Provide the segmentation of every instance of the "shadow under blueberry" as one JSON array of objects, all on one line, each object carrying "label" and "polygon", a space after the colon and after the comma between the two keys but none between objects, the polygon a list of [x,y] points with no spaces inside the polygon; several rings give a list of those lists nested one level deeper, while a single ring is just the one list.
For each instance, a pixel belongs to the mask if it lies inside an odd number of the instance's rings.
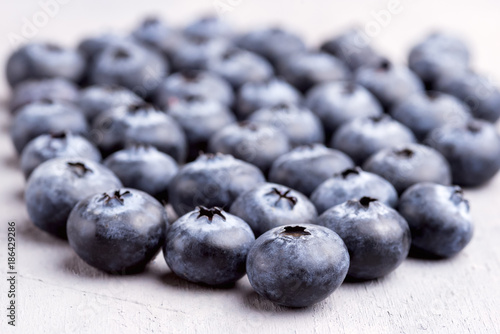
[{"label": "shadow under blueberry", "polygon": [[298,308],[283,306],[274,303],[266,298],[261,296],[252,289],[248,288],[243,291],[242,292],[243,303],[245,307],[258,311],[262,312],[279,313],[287,313],[302,314],[313,313],[314,305],[307,307]]},{"label": "shadow under blueberry", "polygon": [[411,247],[410,250],[408,257],[413,259],[420,260],[443,261],[447,260],[447,258],[441,257],[423,250],[416,247]]},{"label": "shadow under blueberry", "polygon": [[61,239],[53,236],[48,233],[43,231],[35,226],[31,221],[27,220],[23,220],[16,223],[16,232],[22,239],[34,244],[41,244],[45,246],[53,247],[62,247],[66,248],[69,247],[66,240]]},{"label": "shadow under blueberry", "polygon": [[226,284],[222,285],[213,286],[201,283],[194,283],[186,280],[178,276],[171,271],[169,271],[162,274],[157,275],[158,278],[162,283],[172,287],[195,291],[215,292],[219,291],[224,293],[229,290],[235,289],[237,283]]}]

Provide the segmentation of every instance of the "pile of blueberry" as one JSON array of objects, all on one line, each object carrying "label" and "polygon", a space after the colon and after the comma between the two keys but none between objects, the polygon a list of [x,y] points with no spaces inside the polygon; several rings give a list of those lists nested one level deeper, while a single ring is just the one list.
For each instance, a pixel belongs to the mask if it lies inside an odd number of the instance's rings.
[{"label": "pile of blueberry", "polygon": [[45,43],[29,43],[11,54],[5,71],[13,92],[10,105],[13,115],[11,134],[26,180],[25,199],[30,218],[38,228],[66,240],[87,264],[113,274],[140,273],[161,248],[170,270],[188,281],[216,286],[232,284],[247,274],[252,287],[261,295],[281,305],[303,308],[330,295],[345,279],[364,280],[377,279],[395,270],[412,250],[427,257],[453,257],[469,243],[473,232],[468,203],[460,186],[477,187],[489,181],[500,168],[500,138],[493,123],[500,117],[500,91],[470,68],[468,47],[459,39],[442,33],[433,33],[411,50],[407,66],[393,63],[376,52],[354,28],[327,41],[318,49],[309,49],[297,35],[279,28],[260,29],[241,35],[217,17],[201,18],[183,29],[175,29],[154,18],[148,18],[129,35],[105,35],[83,39],[76,50]]}]

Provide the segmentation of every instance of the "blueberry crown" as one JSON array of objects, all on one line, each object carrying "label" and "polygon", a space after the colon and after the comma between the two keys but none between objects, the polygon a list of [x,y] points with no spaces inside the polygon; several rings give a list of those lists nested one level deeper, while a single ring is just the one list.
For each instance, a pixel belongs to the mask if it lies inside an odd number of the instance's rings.
[{"label": "blueberry crown", "polygon": [[370,205],[370,203],[377,201],[377,199],[368,197],[365,196],[360,199],[359,202],[364,208],[368,208]]},{"label": "blueberry crown", "polygon": [[104,201],[106,205],[107,204],[110,203],[111,200],[115,200],[119,202],[122,206],[124,203],[124,196],[131,195],[130,191],[128,191],[128,190],[122,193],[121,194],[120,190],[116,190],[112,195],[110,195],[107,193],[103,193],[102,197],[98,200],[100,201]]},{"label": "blueberry crown", "polygon": [[203,206],[199,206],[197,208],[198,210],[198,214],[197,219],[204,217],[208,218],[208,222],[212,222],[214,217],[217,215],[221,217],[225,222],[226,218],[223,213],[223,210],[217,207],[209,208],[207,208]]},{"label": "blueberry crown", "polygon": [[311,233],[307,231],[306,232],[306,228],[301,226],[286,226],[282,229],[284,229],[280,234],[282,235],[294,237],[299,237],[307,235],[311,235]]},{"label": "blueberry crown", "polygon": [[72,172],[79,177],[83,177],[85,174],[89,173],[93,173],[93,170],[87,167],[84,163],[78,162],[67,162],[67,164]]},{"label": "blueberry crown", "polygon": [[415,152],[411,149],[407,148],[403,148],[405,149],[402,149],[394,151],[395,155],[396,155],[403,158],[412,158],[415,154]]},{"label": "blueberry crown", "polygon": [[284,192],[283,192],[278,189],[274,187],[272,189],[267,195],[276,195],[279,197],[278,198],[274,204],[276,206],[282,199],[285,200],[290,204],[291,208],[292,208],[297,204],[298,200],[297,198],[289,195],[291,191],[291,189],[289,189]]},{"label": "blueberry crown", "polygon": [[359,175],[361,171],[362,170],[358,167],[354,167],[356,168],[350,168],[346,169],[340,173],[334,175],[339,176],[340,176],[344,179],[345,179],[349,176],[354,174],[355,175]]},{"label": "blueberry crown", "polygon": [[467,201],[464,197],[464,193],[462,188],[458,186],[454,186],[453,189],[453,191],[450,197],[450,200],[456,205],[460,205],[458,204],[464,203],[467,209],[467,211],[470,209],[468,199]]}]

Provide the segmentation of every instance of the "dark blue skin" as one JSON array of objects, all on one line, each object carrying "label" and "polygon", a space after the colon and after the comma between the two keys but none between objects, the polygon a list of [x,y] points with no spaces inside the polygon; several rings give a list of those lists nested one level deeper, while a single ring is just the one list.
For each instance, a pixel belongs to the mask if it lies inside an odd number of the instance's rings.
[{"label": "dark blue skin", "polygon": [[389,110],[394,106],[402,101],[412,94],[424,91],[424,86],[420,79],[409,69],[405,66],[393,64],[388,59],[382,59],[375,65],[370,65],[364,66],[358,69],[355,74],[355,81],[369,90],[380,102],[385,109]]},{"label": "dark blue skin", "polygon": [[210,140],[208,146],[208,150],[213,153],[219,153],[230,154],[237,158],[250,163],[258,167],[265,173],[276,159],[290,150],[291,146],[287,136],[280,130],[272,126],[253,122],[245,121],[238,123],[230,124],[214,134]]},{"label": "dark blue skin", "polygon": [[125,87],[131,90],[142,98],[148,97],[157,87],[161,81],[169,73],[169,64],[160,54],[152,49],[149,49],[136,42],[129,40],[123,40],[114,42],[107,46],[96,56],[89,69],[89,80],[91,84],[112,85],[117,85]]},{"label": "dark blue skin", "polygon": [[440,32],[436,32],[429,35],[410,50],[408,62],[410,69],[416,73],[426,85],[432,87],[438,78],[451,75],[455,72],[465,70],[469,68],[470,58],[470,53],[466,44],[460,38]]},{"label": "dark blue skin", "polygon": [[313,192],[316,187],[336,173],[338,173],[348,168],[354,167],[352,160],[345,154],[337,150],[327,148],[321,144],[312,144],[298,147],[276,159],[271,168],[269,174],[269,181],[272,182],[285,185],[302,193],[308,196]]},{"label": "dark blue skin", "polygon": [[98,55],[107,47],[114,44],[120,43],[132,40],[128,37],[122,36],[111,33],[106,33],[101,35],[93,36],[86,38],[81,41],[78,46],[78,51],[85,57],[87,61],[87,65],[91,65]]},{"label": "dark blue skin", "polygon": [[390,111],[392,117],[405,125],[411,129],[419,140],[423,140],[429,132],[441,126],[449,124],[456,125],[461,125],[466,123],[471,116],[468,106],[456,98],[450,95],[433,91],[428,91],[423,94],[419,93],[413,95],[397,105]]},{"label": "dark blue skin", "polygon": [[370,280],[385,276],[396,269],[407,257],[411,246],[411,236],[408,224],[402,216],[394,209],[370,197],[364,197],[358,200],[350,200],[327,210],[317,220],[317,224],[330,228],[339,235],[346,244],[350,257],[350,265],[348,275],[353,278],[361,280]]},{"label": "dark blue skin", "polygon": [[77,82],[81,79],[85,68],[85,61],[82,55],[76,51],[71,49],[66,49],[54,44],[46,43],[29,43],[21,47],[11,54],[7,61],[6,68],[6,72],[7,80],[12,88],[21,82],[27,80],[36,79],[55,78],[57,77],[66,79],[70,81]]},{"label": "dark blue skin", "polygon": [[131,91],[124,87],[108,85],[97,85],[93,86],[90,86],[81,91],[77,104],[85,115],[88,121],[91,122],[98,116],[109,109],[132,104],[138,104],[144,101],[141,98]]},{"label": "dark blue skin", "polygon": [[288,55],[280,60],[277,67],[280,75],[287,81],[301,91],[305,92],[315,85],[331,81],[348,80],[351,76],[350,70],[338,59],[328,53],[316,52],[306,52]]},{"label": "dark blue skin", "polygon": [[236,122],[234,114],[224,105],[214,100],[208,99],[198,95],[188,96],[182,99],[179,99],[174,97],[170,98],[167,114],[174,118],[183,129],[186,135],[189,145],[188,160],[193,160],[198,156],[200,151],[207,151],[208,140],[217,132],[221,129],[230,124]]},{"label": "dark blue skin", "polygon": [[500,137],[497,132],[494,125],[485,121],[471,120],[465,124],[457,126],[450,125],[435,129],[426,139],[426,143],[441,153],[448,161],[451,167],[453,183],[467,187],[472,187],[479,186],[484,184],[494,177],[500,168]]},{"label": "dark blue skin", "polygon": [[222,77],[230,83],[235,90],[240,88],[244,84],[248,82],[266,80],[272,77],[274,73],[272,65],[264,58],[252,52],[234,47],[230,47],[224,52],[210,59],[207,65],[207,69]]},{"label": "dark blue skin", "polygon": [[147,17],[132,31],[131,36],[140,43],[153,48],[167,57],[170,57],[175,50],[182,42],[182,38],[181,33],[170,27],[158,18],[154,17]]},{"label": "dark blue skin", "polygon": [[351,82],[332,82],[319,85],[311,89],[307,94],[305,105],[317,115],[322,121],[327,134],[331,134],[341,125],[355,118],[362,117],[377,116],[382,114],[383,110],[379,102],[368,90],[361,86]]},{"label": "dark blue skin", "polygon": [[400,194],[413,184],[423,182],[433,182],[445,185],[450,185],[451,181],[451,172],[449,164],[443,156],[436,150],[426,146],[418,144],[406,144],[391,148],[384,149],[371,156],[363,165],[364,170],[377,174],[388,180]]},{"label": "dark blue skin", "polygon": [[42,100],[42,101],[31,103],[19,109],[16,114],[12,122],[11,129],[11,136],[15,147],[18,153],[21,153],[24,147],[33,139],[42,134],[53,133],[57,133],[67,131],[77,134],[87,135],[88,131],[87,121],[79,109],[70,104],[55,102],[51,100]]},{"label": "dark blue skin", "polygon": [[122,186],[121,182],[109,169],[98,163],[90,160],[79,158],[56,158],[44,162],[35,169],[28,180],[25,192],[25,201],[30,219],[37,227],[59,238],[66,239],[66,224],[70,212],[77,202],[91,195],[103,192],[112,188],[118,188]]},{"label": "dark blue skin", "polygon": [[175,71],[194,70],[206,70],[210,60],[223,53],[230,47],[231,43],[225,39],[217,38],[185,37],[175,50],[173,50],[171,57],[172,61],[172,65]]},{"label": "dark blue skin", "polygon": [[358,200],[364,197],[378,198],[377,200],[391,207],[396,207],[398,200],[398,194],[394,187],[388,181],[376,174],[363,171],[360,167],[351,168],[335,174],[317,187],[310,197],[317,210],[318,214],[321,214],[327,210],[335,206],[343,203],[349,200]]},{"label": "dark blue skin", "polygon": [[462,250],[471,240],[473,233],[473,226],[469,210],[469,203],[464,197],[462,189],[457,186],[446,186],[430,183],[419,183],[406,190],[401,197],[398,210],[407,221],[410,227],[412,235],[412,247],[425,255],[444,258],[452,257]]},{"label": "dark blue skin", "polygon": [[387,115],[383,114],[377,116],[358,118],[344,124],[338,128],[331,141],[330,146],[334,148],[342,151],[351,157],[356,164],[360,165],[373,154],[382,149],[393,147],[404,144],[416,142],[416,138],[410,129]]},{"label": "dark blue skin", "polygon": [[183,215],[192,210],[197,206],[202,205],[209,207],[216,206],[229,209],[231,205],[238,196],[266,181],[263,174],[257,167],[228,155],[219,154],[215,155],[209,154],[202,154],[195,161],[184,165],[176,176],[172,181],[169,188],[169,194],[170,202],[177,214]]},{"label": "dark blue skin", "polygon": [[304,223],[313,224],[317,216],[316,209],[306,196],[294,190],[284,186],[272,183],[264,183],[255,188],[244,193],[231,205],[230,212],[239,217],[249,224],[253,231],[256,237],[275,227],[279,226]]},{"label": "dark blue skin", "polygon": [[371,46],[362,31],[357,28],[352,28],[337,36],[324,42],[321,46],[321,50],[331,54],[339,59],[349,66],[353,71],[365,65],[376,64],[381,58]]},{"label": "dark blue skin", "polygon": [[72,210],[68,220],[67,227],[68,240],[70,245],[80,258],[93,267],[112,274],[127,274],[141,272],[160,250],[163,243],[167,224],[167,215],[162,205],[150,195],[135,189],[122,188],[109,190],[104,193],[94,194],[78,202]]},{"label": "dark blue skin", "polygon": [[236,40],[236,44],[240,47],[256,53],[266,58],[271,62],[275,64],[280,59],[296,53],[305,51],[306,47],[305,44],[300,37],[291,32],[282,29],[277,27],[251,31],[241,36]]},{"label": "dark blue skin", "polygon": [[308,307],[325,299],[343,283],[349,267],[349,254],[343,241],[336,233],[324,227],[310,224],[300,224],[276,227],[262,235],[258,238],[248,255],[246,268],[249,281],[255,291],[260,295],[277,304],[289,307]]},{"label": "dark blue skin", "polygon": [[132,104],[127,106],[121,106],[108,110],[95,119],[92,132],[94,141],[97,144],[104,156],[106,156],[127,146],[127,144],[143,144],[155,146],[161,151],[166,153],[173,157],[176,161],[181,162],[185,160],[187,152],[187,143],[183,130],[172,117],[148,104]]},{"label": "dark blue skin", "polygon": [[154,103],[162,109],[168,109],[171,98],[183,99],[192,96],[200,96],[206,99],[214,100],[223,104],[229,107],[233,105],[234,99],[234,94],[231,86],[226,81],[210,72],[193,70],[189,71],[187,70],[172,74],[164,80],[162,82],[155,93],[154,99]]},{"label": "dark blue skin", "polygon": [[452,75],[440,78],[436,83],[436,90],[444,92],[453,95],[464,102],[468,105],[474,117],[486,120],[494,123],[500,116],[500,90],[487,78],[470,70],[468,71],[454,71]]},{"label": "dark blue skin", "polygon": [[42,100],[50,100],[68,103],[76,103],[79,95],[78,87],[72,82],[61,78],[53,78],[49,79],[27,80],[17,85],[10,98],[9,107],[12,112],[14,112],[21,107],[34,102],[38,102]]},{"label": "dark blue skin", "polygon": [[301,94],[293,86],[278,78],[274,77],[267,80],[254,82],[249,82],[243,85],[238,92],[236,110],[238,116],[242,119],[247,118],[250,114],[259,109],[267,107],[272,107],[279,104],[300,104],[302,99]]},{"label": "dark blue skin", "polygon": [[120,180],[124,186],[141,190],[161,201],[168,202],[168,187],[171,181],[178,171],[178,166],[173,158],[151,146],[136,145],[114,153],[104,160],[103,164],[111,170]]},{"label": "dark blue skin", "polygon": [[226,21],[218,16],[213,16],[207,15],[196,20],[190,23],[183,31],[184,35],[199,38],[228,38],[232,37],[234,33],[231,25]]},{"label": "dark blue skin", "polygon": [[85,138],[79,135],[75,135],[68,132],[61,132],[63,133],[43,134],[30,141],[23,150],[20,159],[20,167],[27,179],[35,168],[45,161],[55,158],[79,158],[88,159],[93,161],[100,162],[102,158],[98,149]]},{"label": "dark blue skin", "polygon": [[266,107],[257,111],[250,115],[249,121],[270,125],[280,129],[288,138],[292,147],[316,143],[323,143],[325,138],[322,124],[318,117],[308,109],[288,104],[280,104],[270,107]]},{"label": "dark blue skin", "polygon": [[255,240],[253,232],[245,221],[216,207],[211,208],[199,207],[197,209],[184,215],[168,228],[163,251],[168,266],[174,273],[182,278],[192,282],[210,285],[226,285],[234,283],[245,275],[245,267],[247,255]]}]

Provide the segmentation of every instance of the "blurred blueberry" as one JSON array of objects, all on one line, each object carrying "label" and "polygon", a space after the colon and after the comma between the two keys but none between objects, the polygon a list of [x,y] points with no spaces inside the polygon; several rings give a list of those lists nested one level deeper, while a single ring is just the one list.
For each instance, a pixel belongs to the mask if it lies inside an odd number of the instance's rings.
[{"label": "blurred blueberry", "polygon": [[294,190],[278,184],[270,183],[264,183],[255,188],[244,193],[237,198],[235,202],[231,205],[230,212],[235,215],[241,218],[248,223],[257,237],[269,230],[278,226],[294,224],[313,224],[317,216],[316,209],[306,196]]},{"label": "blurred blueberry", "polygon": [[461,188],[457,186],[446,186],[430,183],[420,183],[414,185],[408,189],[402,194],[399,205],[399,211],[402,216],[405,217],[410,227],[412,235],[412,246],[416,249],[423,251],[429,255],[441,257],[449,257],[453,256],[459,252],[468,244],[472,237],[473,233],[473,227],[469,211],[469,203],[463,196],[463,192]]},{"label": "blurred blueberry", "polygon": [[398,145],[416,142],[415,136],[409,128],[385,114],[377,116],[358,118],[352,120],[339,127],[336,132],[331,141],[331,147],[342,151],[351,157],[356,164],[360,165],[373,154],[382,149],[393,147]]},{"label": "blurred blueberry", "polygon": [[177,214],[183,215],[192,210],[197,206],[202,205],[209,207],[216,206],[223,208],[229,208],[235,199],[243,193],[266,181],[261,171],[253,165],[237,159],[230,155],[216,154],[202,154],[195,161],[182,166],[177,175],[172,181],[169,188],[169,196],[170,202]]},{"label": "blurred blueberry", "polygon": [[216,16],[207,15],[200,18],[190,23],[183,31],[185,35],[197,38],[230,38],[234,34],[232,26],[226,21],[220,17]]},{"label": "blurred blueberry", "polygon": [[84,39],[79,43],[78,47],[78,51],[86,58],[87,62],[87,66],[92,65],[97,56],[110,45],[122,43],[126,41],[130,41],[129,37],[118,35],[114,33],[107,33],[99,35],[88,37]]},{"label": "blurred blueberry", "polygon": [[205,70],[208,68],[208,64],[210,60],[227,51],[231,47],[231,43],[225,39],[213,38],[190,37],[182,40],[182,41],[172,53],[171,58],[173,67],[175,71],[194,70]]},{"label": "blurred blueberry", "polygon": [[266,124],[274,127],[282,131],[288,138],[292,147],[316,143],[324,143],[324,133],[322,124],[318,117],[308,109],[287,104],[279,104],[272,107],[266,107],[257,111],[250,115],[249,121],[257,123]]},{"label": "blurred blueberry", "polygon": [[448,161],[451,167],[453,183],[468,187],[479,186],[487,182],[494,177],[500,168],[500,137],[493,125],[485,121],[471,119],[466,124],[445,126],[436,129],[430,133],[426,140],[426,143],[441,153]]},{"label": "blurred blueberry", "polygon": [[32,79],[61,78],[74,82],[78,82],[81,78],[85,69],[85,61],[81,54],[71,49],[66,49],[54,44],[53,43],[30,43],[22,46],[9,56],[6,66],[6,74],[8,83],[13,87],[23,81]]},{"label": "blurred blueberry", "polygon": [[259,237],[249,252],[246,265],[248,278],[254,290],[260,295],[277,304],[290,307],[306,307],[322,301],[341,285],[345,278],[349,267],[349,254],[343,241],[336,233],[325,227],[309,224],[300,224],[276,227]]},{"label": "blurred blueberry", "polygon": [[171,56],[173,52],[177,49],[182,42],[182,38],[181,33],[166,25],[163,21],[156,17],[147,17],[132,31],[131,36],[139,42],[155,49],[167,57]]},{"label": "blurred blueberry", "polygon": [[321,214],[330,208],[343,203],[349,200],[358,200],[364,197],[376,198],[379,201],[391,207],[397,206],[398,195],[394,187],[388,181],[376,174],[363,171],[360,167],[347,169],[334,175],[318,186],[310,197],[319,214]]},{"label": "blurred blueberry", "polygon": [[419,140],[423,140],[430,131],[441,126],[449,124],[458,125],[465,124],[470,117],[470,110],[466,105],[456,98],[450,95],[433,91],[428,91],[423,94],[419,93],[412,95],[394,107],[390,112],[393,118],[410,128],[415,134]]},{"label": "blurred blueberry", "polygon": [[400,194],[413,184],[423,182],[433,182],[445,185],[451,184],[451,173],[449,164],[446,160],[439,152],[432,148],[418,144],[406,144],[384,149],[371,156],[363,165],[364,170],[380,175],[391,183]]},{"label": "blurred blueberry", "polygon": [[112,188],[118,188],[122,186],[120,180],[108,169],[95,161],[79,158],[55,158],[44,162],[35,169],[28,180],[25,192],[25,201],[30,219],[37,227],[57,237],[66,239],[66,224],[71,211],[77,202],[91,195],[103,192]]},{"label": "blurred blueberry", "polygon": [[271,168],[269,175],[269,181],[287,186],[296,190],[308,196],[313,192],[316,187],[336,173],[338,173],[348,168],[354,167],[352,160],[345,154],[337,150],[327,148],[322,144],[313,144],[298,147],[276,159]]},{"label": "blurred blueberry", "polygon": [[84,137],[67,132],[59,132],[61,133],[43,134],[30,141],[25,147],[22,152],[20,160],[20,167],[27,179],[35,168],[45,161],[55,158],[81,158],[90,160],[100,162],[102,158],[100,153],[97,148]]},{"label": "blurred blueberry", "polygon": [[251,247],[255,243],[255,238],[248,224],[241,219],[216,207],[212,208],[198,207],[197,209],[184,215],[168,228],[164,250],[164,257],[170,269],[177,275],[191,282],[213,285],[221,285],[234,283],[245,275],[245,267],[247,255]]},{"label": "blurred blueberry", "polygon": [[67,225],[68,240],[70,245],[80,258],[91,266],[112,274],[126,274],[140,272],[158,253],[163,243],[167,221],[166,213],[162,205],[151,196],[139,190],[123,188],[110,190],[105,193],[100,193],[87,197],[76,204],[69,217]]},{"label": "blurred blueberry", "polygon": [[46,99],[26,105],[18,110],[12,122],[11,129],[11,135],[15,148],[19,154],[30,141],[41,134],[56,133],[67,131],[77,134],[87,135],[88,131],[88,127],[85,118],[79,109],[70,104],[51,101],[53,100]]},{"label": "blurred blueberry", "polygon": [[346,244],[350,257],[350,264],[348,275],[356,279],[367,280],[383,277],[393,271],[406,259],[410,249],[411,241],[411,236],[408,224],[398,212],[373,198],[365,197],[358,200],[349,200],[326,211],[317,220],[317,224],[330,228],[339,235]]}]

